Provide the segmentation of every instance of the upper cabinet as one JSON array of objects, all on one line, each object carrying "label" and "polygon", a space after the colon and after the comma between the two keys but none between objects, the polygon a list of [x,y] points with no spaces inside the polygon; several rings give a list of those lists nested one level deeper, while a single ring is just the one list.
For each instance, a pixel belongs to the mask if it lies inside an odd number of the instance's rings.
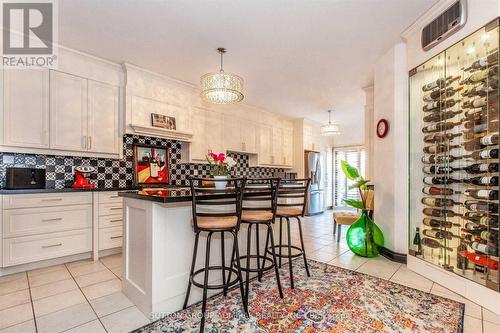
[{"label": "upper cabinet", "polygon": [[16,147],[49,148],[49,70],[31,69],[26,69],[22,70],[4,70],[3,136],[3,144]]},{"label": "upper cabinet", "polygon": [[230,116],[226,114],[223,119],[223,127],[224,147],[226,151],[242,152],[247,153],[257,153],[258,124],[252,121],[242,118],[234,116]]},{"label": "upper cabinet", "polygon": [[261,124],[260,129],[259,160],[259,164],[271,166],[284,167],[291,167],[293,163],[293,128],[288,127],[286,123],[279,123],[274,126],[272,126]]},{"label": "upper cabinet", "polygon": [[319,151],[320,149],[320,142],[321,138],[318,130],[315,130],[314,126],[310,124],[304,123],[303,128],[303,135],[304,149],[306,150],[315,151]]},{"label": "upper cabinet", "polygon": [[75,151],[87,151],[89,146],[88,131],[88,116],[87,93],[87,80],[77,76],[55,71],[51,71],[50,78],[51,83],[50,88],[50,119],[51,127],[50,136],[52,149],[68,150]]},{"label": "upper cabinet", "polygon": [[119,135],[119,88],[108,84],[89,80],[88,83],[88,120],[89,150],[95,152],[112,154],[117,152],[120,148]]},{"label": "upper cabinet", "polygon": [[192,114],[193,138],[190,147],[190,161],[197,162],[206,162],[206,155],[210,152],[218,153],[222,151],[223,132],[220,125],[222,123],[223,117],[220,113],[199,108],[195,108]]}]

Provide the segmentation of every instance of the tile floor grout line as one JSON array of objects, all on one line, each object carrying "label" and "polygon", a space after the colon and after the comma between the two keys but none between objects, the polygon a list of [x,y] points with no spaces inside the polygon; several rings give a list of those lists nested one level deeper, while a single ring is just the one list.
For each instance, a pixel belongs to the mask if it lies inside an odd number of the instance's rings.
[{"label": "tile floor grout line", "polygon": [[[78,288],[87,302],[87,303],[92,310],[96,317],[99,322],[105,331],[105,332],[109,332],[108,331],[102,322],[89,300],[80,287],[75,279],[75,278],[72,273],[66,265],[65,263],[65,265],[68,270],[70,275],[73,279]],[[83,324],[73,327],[74,328],[79,327],[79,326],[87,324],[88,322]],[[89,321],[90,322],[94,320],[95,320],[94,318],[93,320]],[[100,262],[100,260],[97,261]]]},{"label": "tile floor grout line", "polygon": [[[14,305],[10,305],[2,309],[0,309],[0,311],[2,311],[13,308],[14,307],[30,303],[31,301],[31,294],[30,297],[30,301],[25,302],[20,304]],[[29,288],[30,287],[23,289],[19,290],[9,293],[2,295],[0,295],[0,297],[10,295],[19,292],[23,291],[28,290],[29,294],[30,293]]]},{"label": "tile floor grout line", "polygon": [[38,332],[38,330],[36,318],[35,313],[33,300],[31,292],[31,286],[29,277],[27,272],[26,271],[26,276],[28,287],[30,297],[31,309],[32,307],[33,320],[35,328],[35,332]]}]

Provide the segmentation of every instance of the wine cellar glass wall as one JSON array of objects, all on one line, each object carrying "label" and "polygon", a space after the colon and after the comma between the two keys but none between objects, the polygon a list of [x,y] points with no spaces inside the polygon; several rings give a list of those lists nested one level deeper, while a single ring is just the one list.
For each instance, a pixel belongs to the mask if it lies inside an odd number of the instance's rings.
[{"label": "wine cellar glass wall", "polygon": [[462,40],[410,72],[410,131],[410,227],[409,244],[410,254],[495,290],[499,291],[499,161],[498,157],[499,141],[499,97],[498,92],[499,34],[498,19]]}]

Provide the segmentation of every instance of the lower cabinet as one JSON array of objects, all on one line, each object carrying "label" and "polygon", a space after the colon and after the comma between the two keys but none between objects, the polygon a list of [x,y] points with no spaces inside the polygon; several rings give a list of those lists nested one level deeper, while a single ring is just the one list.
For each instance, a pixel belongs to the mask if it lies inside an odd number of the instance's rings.
[{"label": "lower cabinet", "polygon": [[102,250],[114,248],[122,246],[123,234],[122,225],[114,227],[100,228],[99,231],[99,250]]},{"label": "lower cabinet", "polygon": [[123,234],[122,228],[123,216],[123,199],[118,196],[118,192],[100,192],[97,196],[97,202],[93,203],[98,205],[97,223],[98,227],[98,243],[97,241],[98,250],[105,250],[120,247],[122,246]]}]

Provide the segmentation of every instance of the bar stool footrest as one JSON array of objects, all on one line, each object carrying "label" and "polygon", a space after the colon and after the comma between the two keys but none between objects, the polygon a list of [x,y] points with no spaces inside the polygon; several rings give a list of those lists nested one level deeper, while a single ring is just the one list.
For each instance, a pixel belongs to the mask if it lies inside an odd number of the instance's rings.
[{"label": "bar stool footrest", "polygon": [[[275,253],[276,257],[287,258],[291,257],[292,258],[301,257],[304,253],[304,251],[300,248],[296,246],[291,245],[290,248],[299,251],[298,253],[289,255],[288,252],[288,245],[276,245],[274,246],[275,250]],[[269,248],[265,251],[268,253],[272,255],[272,247],[267,247]],[[279,248],[285,249],[287,252],[285,253],[279,254]]]},{"label": "bar stool footrest", "polygon": [[[208,269],[210,271],[221,271],[223,270],[229,274],[230,270],[234,275],[233,276],[235,277],[233,281],[227,281],[225,285],[223,284],[214,285],[208,284],[206,288],[212,290],[229,288],[239,282],[237,269],[229,267],[215,266],[209,266]],[[190,278],[191,283],[195,286],[199,288],[204,288],[204,284],[198,282],[194,279],[197,275],[205,272],[205,268],[201,268],[201,269],[196,270]],[[228,277],[228,275],[225,276]]]},{"label": "bar stool footrest", "polygon": [[[274,268],[274,262],[272,258],[261,255],[258,255],[254,254],[249,256],[252,259],[258,259],[260,263],[262,259],[266,262],[271,263],[267,266],[264,266],[259,269],[257,268],[253,268],[247,269],[247,267],[242,265],[242,263],[246,265],[246,261],[247,255],[244,255],[239,257],[241,270],[242,271],[246,272],[248,270],[249,272],[256,273],[265,272]],[[233,267],[234,265],[235,267],[237,258],[233,263]]]}]

